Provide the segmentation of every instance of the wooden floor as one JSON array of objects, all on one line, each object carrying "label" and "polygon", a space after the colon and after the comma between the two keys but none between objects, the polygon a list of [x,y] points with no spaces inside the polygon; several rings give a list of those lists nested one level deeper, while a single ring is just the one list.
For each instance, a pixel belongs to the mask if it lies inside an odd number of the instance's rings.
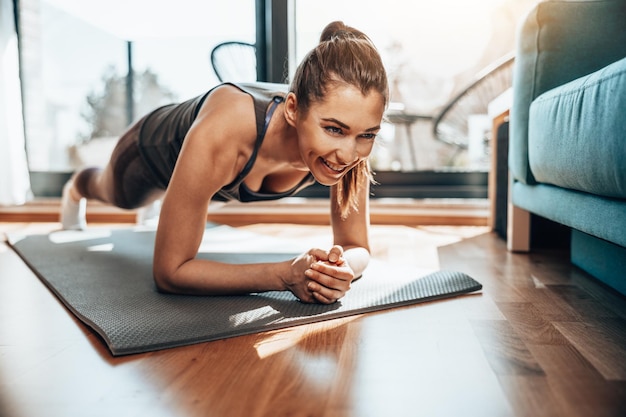
[{"label": "wooden floor", "polygon": [[[417,266],[462,270],[484,284],[483,293],[294,328],[114,359],[98,337],[68,312],[5,243],[0,243],[0,417],[175,416],[367,416],[626,416],[626,300],[569,264],[563,251],[547,251],[528,255],[507,253],[504,242],[483,227],[435,226],[426,227],[374,226],[372,230],[375,257]],[[328,242],[328,229],[323,226],[251,225],[244,229],[289,238],[308,239],[314,244]],[[55,225],[0,223],[0,231],[38,232]]]}]

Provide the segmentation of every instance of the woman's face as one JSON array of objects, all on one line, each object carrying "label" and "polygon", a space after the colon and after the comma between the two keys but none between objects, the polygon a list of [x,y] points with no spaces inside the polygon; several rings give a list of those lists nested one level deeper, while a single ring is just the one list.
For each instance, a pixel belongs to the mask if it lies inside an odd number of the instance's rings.
[{"label": "woman's face", "polygon": [[297,128],[300,153],[302,159],[317,181],[324,185],[334,185],[351,169],[370,155],[376,136],[380,129],[384,110],[384,98],[377,92],[371,89],[365,96],[356,87],[342,83],[329,85],[324,101],[312,102],[305,113],[294,111],[294,117],[291,123]]}]

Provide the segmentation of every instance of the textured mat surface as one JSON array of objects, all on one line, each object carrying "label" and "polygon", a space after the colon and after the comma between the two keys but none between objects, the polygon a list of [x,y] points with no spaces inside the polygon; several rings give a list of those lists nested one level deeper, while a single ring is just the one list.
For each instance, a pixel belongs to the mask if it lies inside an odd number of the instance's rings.
[{"label": "textured mat surface", "polygon": [[[450,271],[419,271],[399,268],[373,259],[363,276],[339,302],[329,306],[300,303],[290,292],[273,292],[240,296],[201,297],[159,294],[150,275],[155,231],[132,229],[96,230],[86,232],[61,231],[47,235],[9,236],[9,243],[39,277],[75,315],[92,328],[104,339],[113,355],[125,355],[213,340],[396,307],[477,291],[483,287],[464,273]],[[281,245],[293,253],[280,253],[281,243],[262,236],[253,236],[233,228],[208,224],[199,257],[233,263],[247,263],[277,261],[294,257],[294,245]],[[240,250],[250,248],[250,242],[257,242],[257,250],[246,253],[233,252],[233,248]]]}]

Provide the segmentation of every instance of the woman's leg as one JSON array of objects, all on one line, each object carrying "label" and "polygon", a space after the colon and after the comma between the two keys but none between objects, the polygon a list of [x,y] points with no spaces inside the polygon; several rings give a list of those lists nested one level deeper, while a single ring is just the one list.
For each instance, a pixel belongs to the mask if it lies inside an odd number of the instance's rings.
[{"label": "woman's leg", "polygon": [[61,214],[61,221],[64,229],[85,229],[84,213],[85,199],[95,199],[124,209],[134,209],[150,203],[160,198],[164,190],[158,186],[149,169],[145,164],[139,152],[138,143],[138,135],[140,128],[140,122],[128,130],[120,139],[112,153],[109,163],[104,169],[96,168],[87,168],[77,173],[64,189],[63,206]]}]

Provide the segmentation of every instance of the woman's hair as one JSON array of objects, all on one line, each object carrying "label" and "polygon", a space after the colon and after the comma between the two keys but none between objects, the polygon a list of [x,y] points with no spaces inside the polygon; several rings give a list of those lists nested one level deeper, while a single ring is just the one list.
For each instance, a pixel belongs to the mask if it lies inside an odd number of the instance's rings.
[{"label": "woman's hair", "polygon": [[[346,25],[342,22],[337,21],[329,24],[325,27],[321,35],[319,44],[307,54],[296,70],[290,89],[296,95],[299,111],[306,112],[312,102],[323,101],[328,86],[333,83],[346,83],[359,89],[364,95],[373,90],[381,94],[386,108],[389,98],[387,75],[380,56],[372,41],[362,32]],[[358,187],[364,179],[373,180],[368,160],[364,160],[344,175],[337,187],[337,200],[342,217],[346,217],[352,209],[358,210],[357,193]]]}]

